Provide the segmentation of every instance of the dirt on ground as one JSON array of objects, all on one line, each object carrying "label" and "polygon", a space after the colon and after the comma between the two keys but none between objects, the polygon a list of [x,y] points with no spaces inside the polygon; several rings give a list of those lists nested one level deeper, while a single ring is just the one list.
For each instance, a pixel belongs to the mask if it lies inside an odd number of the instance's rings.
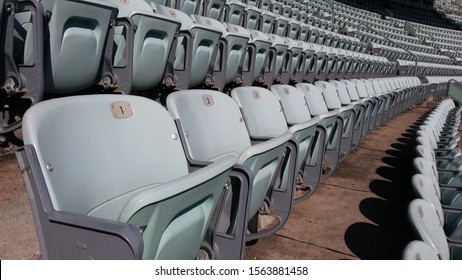
[{"label": "dirt on ground", "polygon": [[0,148],[0,220],[1,224],[0,229],[0,259],[4,260],[31,259],[40,259],[40,252],[37,239],[35,233],[35,227],[31,212],[29,200],[17,161],[14,152],[16,148],[13,144],[5,148]]}]

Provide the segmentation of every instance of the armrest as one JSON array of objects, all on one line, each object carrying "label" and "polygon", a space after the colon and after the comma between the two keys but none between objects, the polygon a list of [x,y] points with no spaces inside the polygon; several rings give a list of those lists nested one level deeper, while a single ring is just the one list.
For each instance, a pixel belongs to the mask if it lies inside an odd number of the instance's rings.
[{"label": "armrest", "polygon": [[130,199],[123,208],[119,217],[119,221],[126,222],[137,212],[144,207],[149,205],[169,198],[173,195],[184,192],[194,187],[204,183],[217,176],[218,175],[228,171],[236,164],[236,158],[229,155],[216,162],[214,162],[194,172],[172,181],[162,184],[158,184],[154,186],[146,186],[145,189]]},{"label": "armrest", "polygon": [[251,157],[258,154],[261,154],[267,151],[283,145],[292,139],[292,135],[293,134],[288,131],[279,136],[257,144],[250,147],[243,151],[237,160],[237,164],[242,164],[245,162]]}]

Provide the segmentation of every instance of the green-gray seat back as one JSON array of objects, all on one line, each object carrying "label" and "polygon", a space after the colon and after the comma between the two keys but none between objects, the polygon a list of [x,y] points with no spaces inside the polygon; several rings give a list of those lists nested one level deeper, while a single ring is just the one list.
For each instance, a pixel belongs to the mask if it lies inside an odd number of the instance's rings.
[{"label": "green-gray seat back", "polygon": [[[215,206],[220,196],[229,171],[236,161],[234,157],[223,165],[216,163],[217,170],[202,169],[196,173],[188,173],[188,165],[178,131],[171,116],[160,104],[145,98],[126,95],[108,95],[77,96],[50,100],[32,107],[26,114],[23,127],[25,145],[32,145],[35,149],[40,166],[54,210],[84,216],[89,216],[139,226],[143,233],[144,246],[143,259],[191,259],[195,258],[203,239]],[[130,143],[135,144],[138,148],[132,149]],[[73,250],[70,248],[57,248],[61,250]]]},{"label": "green-gray seat back", "polygon": [[425,242],[418,240],[414,240],[407,244],[403,252],[402,260],[439,260],[438,254],[437,252],[432,246]]},{"label": "green-gray seat back", "polygon": [[136,31],[134,36],[133,53],[133,84],[132,86],[134,90],[145,90],[153,88],[161,83],[164,76],[164,72],[168,62],[171,49],[176,35],[179,30],[181,23],[173,18],[164,16],[154,12],[152,7],[142,0],[124,2],[116,0],[111,0],[114,4],[118,5],[119,11],[119,17],[127,17],[131,18],[136,26]]},{"label": "green-gray seat back", "polygon": [[440,199],[441,199],[441,191],[438,185],[434,185],[431,179],[426,176],[422,174],[415,174],[412,178],[412,186],[417,195],[421,198],[425,200],[433,206],[438,215],[439,220],[443,225],[445,220],[443,211]]},{"label": "green-gray seat back", "polygon": [[255,30],[259,29],[259,25],[261,21],[261,17],[262,11],[259,9],[255,7],[251,6],[247,6],[245,9],[245,16],[244,27],[250,29],[255,29]]},{"label": "green-gray seat back", "polygon": [[314,85],[312,84],[304,83],[300,83],[295,86],[302,92],[303,92],[308,105],[309,111],[311,112],[312,116],[319,116],[329,111],[324,99],[323,95],[320,89]]},{"label": "green-gray seat back", "polygon": [[333,110],[338,109],[342,107],[342,104],[337,92],[337,89],[333,85],[328,82],[322,81],[318,81],[314,83],[321,91],[323,95],[326,105],[329,110]]},{"label": "green-gray seat back", "polygon": [[286,119],[277,98],[269,90],[258,87],[239,87],[232,90],[231,95],[242,111],[251,138],[271,138],[279,136],[288,130]]},{"label": "green-gray seat back", "polygon": [[345,84],[339,81],[335,80],[332,80],[328,82],[335,87],[336,87],[338,96],[342,105],[348,105],[352,103],[347,87]]},{"label": "green-gray seat back", "polygon": [[303,93],[302,93],[296,88],[292,86],[284,85],[272,85],[271,90],[278,98],[284,110],[284,113],[288,124],[291,125],[305,122],[311,120],[311,115],[308,106],[307,102],[304,97]]},{"label": "green-gray seat back", "polygon": [[226,0],[207,0],[206,2],[205,0],[204,11],[204,16],[217,20],[221,19],[222,12],[226,2]]},{"label": "green-gray seat back", "polygon": [[227,23],[222,24],[222,37],[220,43],[221,45],[217,52],[217,54],[214,71],[215,85],[217,87],[222,91],[226,85],[230,84],[234,81],[238,74],[242,74],[241,73],[248,42],[250,38],[249,32],[244,28],[240,26]]},{"label": "green-gray seat back", "polygon": [[239,25],[243,25],[243,21],[246,5],[243,3],[237,0],[227,0],[224,8],[223,17],[224,21],[225,21],[231,24]]},{"label": "green-gray seat back", "polygon": [[48,29],[46,33],[45,48],[45,91],[50,93],[59,94],[64,94],[79,91],[91,87],[98,76],[103,54],[105,48],[109,24],[117,16],[117,7],[107,2],[96,0],[77,1],[75,0],[62,0],[58,1],[50,0],[43,0],[41,3],[45,9],[51,11],[51,17],[48,22]]},{"label": "green-gray seat back", "polygon": [[408,211],[408,215],[411,223],[414,228],[421,239],[425,242],[431,245],[437,252],[440,259],[447,260],[450,258],[449,248],[445,233],[442,225],[434,208],[426,201],[422,199],[415,199],[409,204]]},{"label": "green-gray seat back", "polygon": [[250,195],[249,218],[256,214],[264,199],[268,193],[278,173],[278,167],[286,150],[286,144],[290,137],[278,137],[252,146],[243,116],[238,106],[229,96],[217,91],[207,90],[185,90],[171,93],[167,98],[167,108],[173,117],[181,127],[185,142],[189,155],[193,160],[206,161],[213,161],[230,154],[239,156],[237,163],[250,169],[252,178],[250,189]]}]

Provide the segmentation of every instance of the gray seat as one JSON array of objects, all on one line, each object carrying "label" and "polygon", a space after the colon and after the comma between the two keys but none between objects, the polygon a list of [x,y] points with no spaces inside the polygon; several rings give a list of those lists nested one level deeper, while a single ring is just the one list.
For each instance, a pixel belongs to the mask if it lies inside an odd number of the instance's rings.
[{"label": "gray seat", "polygon": [[265,78],[264,78],[266,63],[269,55],[270,49],[272,45],[271,41],[268,35],[256,30],[249,30],[251,37],[248,43],[248,45],[244,60],[242,71],[242,75],[244,79],[244,85],[251,86],[255,84],[261,85],[265,85]]},{"label": "gray seat", "polygon": [[342,94],[342,101],[338,94],[337,88],[332,84],[328,82],[324,81],[318,81],[314,83],[321,91],[327,107],[329,111],[338,110],[338,117],[341,118],[342,126],[341,136],[340,151],[340,155],[339,162],[343,161],[353,148],[353,138],[356,119],[356,114],[354,109],[354,105],[347,101],[350,96]]},{"label": "gray seat", "polygon": [[[241,238],[245,236],[247,240],[254,240],[270,234],[281,227],[290,211],[282,212],[275,206],[281,206],[266,198],[273,198],[274,202],[278,201],[276,197],[282,189],[281,196],[286,197],[288,192],[293,191],[293,186],[288,187],[286,182],[281,181],[281,165],[284,161],[288,146],[292,136],[289,131],[280,136],[252,145],[246,124],[237,104],[228,96],[220,92],[208,90],[187,90],[171,93],[167,99],[167,107],[180,129],[188,157],[193,162],[206,162],[215,161],[230,153],[239,157],[233,173],[231,190],[234,195],[241,198],[239,203],[235,203],[232,195],[225,199],[223,204],[226,210],[218,219],[218,230],[224,238],[228,239],[229,247],[223,253],[243,256],[244,244]],[[275,224],[269,229],[258,230],[258,221],[261,216],[275,217]],[[291,203],[282,206],[292,206]]]},{"label": "gray seat", "polygon": [[272,85],[271,90],[278,99],[289,127],[289,131],[293,134],[293,139],[296,143],[298,148],[296,166],[295,170],[297,170],[295,202],[303,201],[312,195],[320,184],[322,171],[322,164],[326,147],[326,131],[318,124],[320,117],[311,117],[308,106],[303,94],[296,87],[285,85]]},{"label": "gray seat", "polygon": [[419,238],[424,242],[430,245],[437,252],[439,259],[445,260],[454,259],[461,259],[462,247],[462,243],[455,240],[449,239],[446,236],[442,225],[433,207],[426,201],[422,199],[414,199],[409,205],[408,210],[408,214],[410,222]]},{"label": "gray seat", "polygon": [[4,0],[0,2],[0,36],[1,40],[0,53],[0,115],[2,119],[0,122],[0,135],[3,135],[8,140],[17,140],[12,132],[21,126],[24,113],[27,109],[42,100],[44,92],[44,79],[42,74],[44,70],[43,62],[44,58],[44,52],[43,48],[44,40],[44,23],[43,16],[44,12],[41,4],[35,1],[30,1]]},{"label": "gray seat", "polygon": [[[113,26],[109,23],[115,21],[117,14],[117,7],[110,3],[97,0],[76,1],[72,0],[59,1],[51,0],[41,1],[43,8],[54,12],[48,22],[48,30],[45,42],[45,61],[44,65],[45,93],[48,97],[60,97],[81,92],[87,93],[92,92],[101,92],[101,89],[113,92],[113,86],[116,82],[112,74],[105,71],[101,73],[104,59],[108,52],[106,42]],[[98,87],[90,92],[89,88],[94,88],[96,82]]]},{"label": "gray seat", "polygon": [[245,28],[232,24],[226,23],[222,25],[222,36],[219,42],[214,70],[213,73],[213,77],[214,81],[213,86],[217,88],[221,91],[227,93],[231,88],[242,85],[244,82],[242,75],[242,68],[244,63],[247,46],[247,44],[250,39],[250,33]]},{"label": "gray seat", "polygon": [[207,83],[213,74],[213,69],[215,61],[216,48],[219,40],[222,35],[220,27],[221,23],[212,19],[200,16],[194,14],[190,16],[178,10],[159,5],[155,5],[159,14],[179,20],[181,24],[179,35],[176,44],[174,43],[175,52],[174,69],[167,69],[165,75],[171,78],[172,88],[179,89],[184,89],[200,87]]},{"label": "gray seat", "polygon": [[[355,113],[354,127],[353,131],[352,144],[353,149],[358,146],[362,139],[362,133],[365,121],[365,116],[367,108],[359,98],[356,89],[353,84],[349,85],[354,87],[349,89],[348,89],[347,85],[341,81],[332,80],[328,82],[336,87],[337,93],[339,97],[340,101],[343,106],[348,106],[352,105]],[[352,91],[351,95],[349,94],[350,89]],[[356,100],[352,100],[353,97]]]},{"label": "gray seat", "polygon": [[341,118],[337,118],[339,113],[337,109],[330,111],[329,110],[326,104],[321,90],[315,85],[307,83],[299,83],[295,85],[304,95],[310,112],[313,118],[317,116],[321,119],[318,123],[326,132],[326,148],[325,157],[323,163],[323,173],[322,177],[325,178],[331,175],[335,170],[340,160],[340,151],[343,127],[343,122]]},{"label": "gray seat", "polygon": [[[105,95],[67,97],[42,102],[31,108],[25,115],[23,129],[25,146],[16,151],[29,195],[43,259],[194,259],[199,251],[217,203],[225,187],[229,172],[236,161],[236,157],[225,156],[206,167],[190,173],[184,151],[174,121],[166,110],[159,104],[146,98],[127,95]],[[128,143],[138,145],[134,150]]]},{"label": "gray seat", "polygon": [[[114,60],[114,68],[117,69],[127,67],[127,66],[132,68],[129,73],[119,73],[118,77],[130,76],[131,84],[128,88],[128,93],[134,93],[155,98],[152,94],[154,88],[160,87],[164,79],[164,73],[167,66],[170,70],[173,66],[174,54],[172,47],[177,33],[178,33],[181,23],[172,17],[167,17],[160,14],[157,11],[156,5],[151,3],[151,6],[143,0],[136,0],[127,2],[123,2],[116,0],[107,0],[118,6],[118,18],[129,18],[133,23],[132,28],[136,27],[136,31],[133,36],[132,42],[126,42],[123,28],[118,28],[114,37],[114,47],[116,54]],[[122,54],[127,49],[131,52],[132,60],[127,60]],[[133,65],[126,65],[131,62]]]},{"label": "gray seat", "polygon": [[404,250],[403,249],[403,254],[402,259],[405,260],[439,260],[438,254],[437,252],[432,246],[425,242],[418,240],[414,240],[407,244]]},{"label": "gray seat", "polygon": [[285,64],[289,46],[286,43],[283,38],[277,35],[272,34],[268,34],[272,44],[270,48],[267,60],[265,64],[264,73],[264,86],[270,86],[274,83],[282,83],[282,75],[283,67]]}]

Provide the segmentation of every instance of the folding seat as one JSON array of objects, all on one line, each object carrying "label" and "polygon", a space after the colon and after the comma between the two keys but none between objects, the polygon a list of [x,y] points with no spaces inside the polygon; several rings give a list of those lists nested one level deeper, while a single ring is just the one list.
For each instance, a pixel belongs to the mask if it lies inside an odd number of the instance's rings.
[{"label": "folding seat", "polygon": [[156,5],[158,13],[167,17],[172,17],[181,22],[181,26],[176,45],[174,65],[172,69],[166,69],[165,75],[172,78],[175,89],[182,89],[213,85],[211,77],[215,60],[216,49],[218,42],[222,35],[220,28],[221,23],[212,19],[196,15],[189,16],[182,12],[165,6]]},{"label": "folding seat", "polygon": [[[190,161],[197,163],[215,161],[229,154],[237,156],[237,163],[231,174],[231,190],[222,203],[223,212],[218,219],[218,231],[224,235],[230,235],[235,232],[243,232],[247,241],[258,239],[272,234],[282,227],[287,219],[292,207],[296,152],[292,148],[292,134],[287,130],[287,126],[281,111],[272,114],[272,121],[277,121],[269,132],[265,126],[254,128],[249,126],[249,120],[259,116],[248,111],[243,116],[237,103],[229,96],[219,92],[210,90],[185,90],[172,93],[167,98],[167,107],[179,127],[180,136]],[[250,95],[246,92],[249,98],[259,97],[266,103],[265,89],[259,88],[253,88]],[[232,241],[237,237],[229,236],[229,243],[234,242],[234,246],[238,246],[239,241]],[[270,219],[267,225],[261,224],[262,220]],[[240,204],[235,202],[235,197],[239,197]],[[232,90],[245,89],[249,87],[242,87]],[[263,120],[264,123],[271,120]]]},{"label": "folding seat", "polygon": [[366,80],[351,79],[350,81],[356,88],[359,97],[363,102],[366,109],[365,120],[363,127],[362,137],[365,137],[368,133],[372,131],[370,128],[374,126],[376,118],[375,119],[379,106],[378,100],[370,95],[373,91],[371,88],[371,84]]},{"label": "folding seat", "polygon": [[252,6],[247,6],[245,9],[243,27],[250,29],[259,30],[261,31],[261,26],[260,28],[262,13],[262,11],[256,7]]},{"label": "folding seat", "polygon": [[236,0],[227,0],[225,5],[223,9],[222,16],[223,21],[229,23],[237,25],[244,26],[243,22],[244,18],[246,5],[240,1]]},{"label": "folding seat", "polygon": [[413,240],[407,244],[403,251],[402,259],[405,260],[440,260],[438,254],[438,252],[429,244],[425,242],[418,240]]},{"label": "folding seat", "polygon": [[314,44],[308,43],[301,41],[297,41],[301,43],[302,50],[299,67],[298,66],[295,72],[295,80],[299,82],[309,82],[313,83],[315,79],[315,72],[316,62],[315,49]]},{"label": "folding seat", "polygon": [[304,200],[311,196],[320,184],[322,171],[323,161],[327,142],[326,137],[326,132],[323,127],[318,125],[320,118],[311,116],[304,95],[297,88],[287,85],[272,85],[271,90],[275,95],[279,101],[291,133],[298,149],[295,169],[296,173],[296,187],[295,202],[299,202]]},{"label": "folding seat", "polygon": [[201,11],[202,5],[203,0],[174,0],[176,1],[171,1],[171,7],[183,12],[189,16],[194,14],[197,15],[202,15]]},{"label": "folding seat", "polygon": [[339,61],[343,60],[343,54],[339,52],[339,50],[335,48],[331,47],[327,47],[328,50],[327,55],[327,62],[325,74],[324,79],[322,75],[319,79],[323,80],[332,80],[337,78],[338,67],[339,65]]},{"label": "folding seat", "polygon": [[0,4],[0,112],[1,119],[0,124],[0,134],[8,138],[13,135],[13,131],[19,128],[22,124],[22,119],[25,111],[38,102],[42,100],[44,93],[44,78],[42,74],[44,70],[44,53],[43,49],[44,37],[44,12],[41,4],[35,1],[2,0]]},{"label": "folding seat", "polygon": [[308,24],[309,30],[307,42],[312,43],[318,43],[319,39],[319,29],[313,26]]},{"label": "folding seat", "polygon": [[227,0],[205,0],[203,4],[203,8],[204,10],[202,14],[206,17],[211,18],[217,20],[221,20],[222,16],[222,14],[226,1]]},{"label": "folding seat", "polygon": [[341,49],[337,49],[338,53],[337,58],[337,64],[336,79],[339,80],[344,78],[348,70],[349,65],[351,58],[351,53],[352,52]]},{"label": "folding seat", "polygon": [[272,44],[269,51],[268,57],[265,63],[264,72],[264,77],[265,85],[270,86],[274,83],[282,83],[282,70],[286,60],[287,51],[289,47],[285,42],[283,38],[279,36],[272,34],[268,34]]},{"label": "folding seat", "polygon": [[315,51],[315,62],[313,71],[314,73],[314,80],[325,80],[328,63],[329,58],[328,57],[328,53],[329,55],[330,53],[330,58],[334,57],[334,54],[331,52],[329,53],[329,49],[327,47],[320,45],[316,44],[312,44],[313,47]]},{"label": "folding seat", "polygon": [[337,109],[329,111],[320,88],[310,83],[299,83],[294,86],[301,91],[304,95],[310,112],[312,117],[318,117],[321,119],[318,123],[326,132],[326,140],[327,138],[326,150],[323,165],[323,171],[322,178],[325,178],[331,175],[335,170],[340,160],[340,151],[342,138],[343,126],[342,118],[338,117],[339,113]]},{"label": "folding seat", "polygon": [[260,1],[259,2],[259,8],[263,11],[270,11],[272,2],[271,0],[262,0]]},{"label": "folding seat", "polygon": [[276,29],[276,21],[277,15],[274,14],[274,13],[267,11],[263,11],[261,14],[261,19],[259,29],[261,31],[264,33],[275,33]]},{"label": "folding seat", "polygon": [[288,5],[283,5],[282,8],[281,15],[285,17],[290,18],[292,17],[292,7]]},{"label": "folding seat", "polygon": [[282,15],[283,13],[283,4],[277,1],[271,1],[270,11],[276,15]]},{"label": "folding seat", "polygon": [[[459,240],[448,237],[446,237],[443,225],[440,221],[433,207],[426,201],[422,199],[414,199],[409,205],[408,210],[408,214],[411,224],[419,238],[437,251],[439,259],[445,260],[454,259],[462,259],[462,244]],[[453,234],[459,237],[457,231]]]},{"label": "folding seat", "polygon": [[275,18],[273,32],[276,35],[283,37],[288,37],[289,20],[291,20],[289,18],[282,16],[278,16]]},{"label": "folding seat", "polygon": [[[330,80],[329,83],[333,85],[336,89],[342,106],[351,106],[355,113],[354,126],[353,130],[352,143],[352,150],[361,142],[362,138],[362,133],[365,121],[365,116],[367,108],[360,99],[357,93],[356,87],[352,84],[346,83],[343,81],[334,80]],[[348,89],[348,86],[353,87],[353,88]],[[352,90],[352,94],[348,93]]]},{"label": "folding seat", "polygon": [[[67,97],[42,102],[28,110],[24,118],[23,131],[25,145],[16,152],[29,195],[43,259],[194,259],[198,253],[209,226],[216,205],[225,187],[228,175],[236,160],[236,156],[224,156],[209,165],[189,174],[186,157],[181,143],[178,139],[178,131],[171,116],[160,104],[143,97],[106,94],[100,95]],[[132,149],[130,145],[136,135],[138,149]]]},{"label": "folding seat", "polygon": [[113,62],[115,73],[118,77],[123,77],[122,81],[126,81],[121,87],[125,89],[127,94],[129,93],[149,96],[155,98],[152,94],[153,89],[160,86],[164,79],[164,73],[166,68],[172,69],[174,60],[174,52],[172,47],[181,25],[180,21],[176,20],[172,17],[168,17],[161,15],[157,12],[157,5],[152,2],[150,6],[147,2],[140,0],[133,0],[129,2],[123,2],[116,0],[107,0],[118,7],[118,16],[119,20],[126,19],[126,24],[116,28],[113,40],[115,57]]},{"label": "folding seat", "polygon": [[299,40],[301,29],[301,24],[298,20],[290,19],[289,18],[289,23],[288,27],[287,36],[288,37],[294,40]]},{"label": "folding seat", "polygon": [[340,157],[339,161],[343,161],[353,148],[353,139],[354,131],[356,123],[356,111],[348,95],[343,91],[339,93],[336,87],[331,83],[324,81],[318,81],[314,83],[321,91],[327,107],[330,111],[334,110],[338,110],[338,115],[342,120],[343,125],[342,125],[340,149]]},{"label": "folding seat", "polygon": [[271,48],[272,44],[270,37],[268,35],[256,30],[249,30],[251,37],[249,41],[246,53],[242,70],[242,74],[244,81],[244,85],[252,85],[256,84],[263,85],[265,84],[265,80],[264,76],[265,72],[265,64]]},{"label": "folding seat", "polygon": [[244,82],[242,75],[242,69],[245,57],[247,45],[250,38],[250,33],[244,28],[237,25],[226,23],[220,26],[222,27],[222,37],[219,42],[219,46],[217,51],[217,55],[213,73],[214,87],[218,88],[220,91],[227,92],[233,87],[242,85]]},{"label": "folding seat", "polygon": [[284,41],[288,48],[286,52],[286,56],[283,63],[281,71],[281,82],[285,84],[294,84],[298,82],[302,82],[303,60],[304,58],[302,54],[303,49],[303,45],[301,41],[293,40],[289,38],[285,38]]}]

